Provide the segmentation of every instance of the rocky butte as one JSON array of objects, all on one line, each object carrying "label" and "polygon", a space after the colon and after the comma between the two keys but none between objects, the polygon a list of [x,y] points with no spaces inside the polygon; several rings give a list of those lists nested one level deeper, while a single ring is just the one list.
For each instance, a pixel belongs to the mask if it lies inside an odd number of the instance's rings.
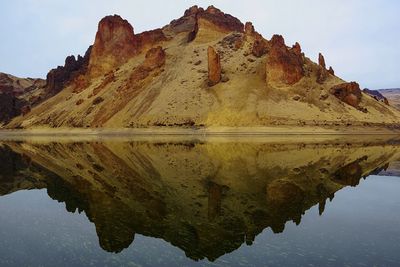
[{"label": "rocky butte", "polygon": [[336,75],[332,67],[327,68],[329,59],[320,54],[311,56],[319,59],[317,64],[304,54],[299,43],[287,44],[283,36],[277,34],[268,38],[259,33],[251,22],[244,22],[212,6],[205,9],[194,6],[184,12],[183,16],[158,29],[137,33],[129,22],[117,15],[107,16],[100,21],[93,45],[89,47],[83,56],[68,56],[64,65],[49,71],[46,81],[22,91],[29,91],[30,98],[22,97],[26,102],[20,104],[5,95],[1,95],[11,108],[4,110],[1,119],[5,128],[65,127],[94,128],[202,127],[257,127],[283,125],[290,126],[349,127],[376,127],[397,128],[400,117],[399,111],[369,91],[362,91],[358,83],[345,81]]}]

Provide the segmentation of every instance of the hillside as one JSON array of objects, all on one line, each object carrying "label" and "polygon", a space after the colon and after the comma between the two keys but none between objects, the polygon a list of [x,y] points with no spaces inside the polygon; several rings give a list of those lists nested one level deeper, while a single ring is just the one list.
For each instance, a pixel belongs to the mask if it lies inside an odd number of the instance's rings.
[{"label": "hillside", "polygon": [[212,6],[205,10],[196,6],[185,11],[182,17],[159,29],[137,34],[129,23],[117,15],[105,17],[100,22],[93,46],[89,47],[84,57],[67,57],[65,65],[49,72],[44,90],[45,101],[32,105],[30,112],[16,118],[8,124],[8,128],[65,127],[96,128],[139,128],[169,126],[178,127],[207,127],[226,126],[231,127],[284,125],[353,126],[389,125],[398,123],[400,114],[398,110],[361,91],[359,85],[354,82],[348,83],[335,76],[333,68],[326,67],[325,58],[320,53],[318,64],[313,62],[303,54],[299,43],[288,47],[281,35],[275,35],[270,39],[266,39],[256,31],[251,23],[244,24],[234,17],[223,12]]}]

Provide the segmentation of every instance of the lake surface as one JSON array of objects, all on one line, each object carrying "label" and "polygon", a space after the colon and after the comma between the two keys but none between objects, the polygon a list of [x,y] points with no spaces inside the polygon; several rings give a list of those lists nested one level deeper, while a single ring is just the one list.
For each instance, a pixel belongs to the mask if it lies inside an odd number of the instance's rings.
[{"label": "lake surface", "polygon": [[169,138],[145,138],[132,140],[113,138],[90,138],[86,140],[51,140],[47,138],[0,141],[0,266],[400,266],[400,180],[398,167],[400,160],[400,142],[398,138],[382,137],[308,137],[283,140],[279,138]]}]

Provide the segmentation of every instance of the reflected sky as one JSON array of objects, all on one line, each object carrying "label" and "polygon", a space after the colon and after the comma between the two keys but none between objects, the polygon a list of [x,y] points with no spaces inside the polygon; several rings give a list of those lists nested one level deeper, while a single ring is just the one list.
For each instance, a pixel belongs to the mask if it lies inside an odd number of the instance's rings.
[{"label": "reflected sky", "polygon": [[212,263],[206,260],[196,262],[186,258],[184,252],[161,239],[137,235],[133,245],[119,254],[107,253],[99,247],[94,225],[88,221],[84,214],[66,212],[64,203],[59,203],[49,198],[45,190],[22,191],[0,198],[1,217],[0,266],[42,265],[47,266],[87,266],[91,265],[126,266],[171,266],[175,265],[186,266],[246,266],[277,265],[294,266],[311,264],[310,266],[393,266],[400,264],[399,245],[400,228],[398,224],[400,220],[400,177],[370,176],[356,188],[346,188],[338,192],[334,200],[328,203],[324,214],[320,217],[317,205],[306,212],[301,224],[297,226],[292,222],[288,222],[283,233],[275,234],[269,229],[263,231],[251,246],[244,244],[237,250],[220,258]]}]

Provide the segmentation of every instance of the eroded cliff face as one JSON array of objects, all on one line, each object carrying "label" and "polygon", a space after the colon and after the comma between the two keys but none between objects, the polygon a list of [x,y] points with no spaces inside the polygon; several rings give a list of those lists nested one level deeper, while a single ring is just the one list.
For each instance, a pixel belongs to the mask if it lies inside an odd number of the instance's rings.
[{"label": "eroded cliff face", "polygon": [[119,252],[133,244],[135,233],[163,239],[184,250],[187,256],[196,260],[206,258],[213,260],[240,247],[245,242],[250,245],[257,235],[267,228],[276,233],[284,231],[286,222],[293,221],[299,224],[305,211],[318,204],[322,215],[327,201],[332,200],[336,192],[346,186],[356,186],[362,178],[386,168],[389,162],[398,161],[400,154],[398,141],[392,140],[389,146],[387,140],[371,141],[335,139],[330,141],[305,143],[246,142],[227,139],[212,142],[174,139],[169,140],[137,141],[122,142],[110,140],[103,142],[32,142],[8,142],[0,144],[0,150],[4,158],[0,178],[0,192],[4,195],[18,190],[38,188],[47,188],[50,197],[66,203],[66,209],[71,212],[84,211],[90,221],[95,224],[101,247],[106,251]]},{"label": "eroded cliff face", "polygon": [[285,44],[283,37],[279,35],[274,35],[271,40],[271,48],[267,57],[266,70],[266,79],[267,83],[278,84],[292,85],[300,81],[304,76],[304,72],[303,67],[305,63],[303,56],[301,53],[301,49],[298,43],[292,49],[288,49],[288,48]]},{"label": "eroded cliff face", "polygon": [[[158,127],[217,127],[221,126],[236,127],[286,125],[336,126],[396,125],[400,118],[400,111],[355,91],[346,95],[346,89],[334,87],[346,83],[335,75],[332,66],[328,70],[323,54],[318,55],[318,64],[311,61],[303,52],[300,44],[286,45],[283,36],[275,35],[269,40],[258,33],[251,21],[244,24],[238,19],[212,6],[205,9],[194,6],[184,12],[183,16],[161,28],[136,34],[132,25],[118,15],[108,16],[100,21],[94,43],[84,56],[67,57],[65,65],[49,72],[47,79],[46,94],[39,105],[26,110],[26,114],[13,120],[7,127],[12,128],[55,127],[103,127],[107,128]],[[149,52],[159,47],[155,67],[147,69],[145,61]]]},{"label": "eroded cliff face", "polygon": [[126,62],[137,52],[137,45],[135,42],[133,27],[128,22],[117,15],[112,16],[108,16],[104,18],[99,22],[98,29],[90,56],[89,63],[89,68],[90,74],[94,76],[102,74],[114,69]]},{"label": "eroded cliff face", "polygon": [[79,78],[87,72],[92,47],[89,47],[84,57],[78,55],[77,59],[73,55],[66,57],[64,66],[59,66],[56,68],[51,70],[47,75],[46,79],[46,83],[45,98],[48,98],[53,96],[60,92],[62,89],[71,84],[74,80]]}]

